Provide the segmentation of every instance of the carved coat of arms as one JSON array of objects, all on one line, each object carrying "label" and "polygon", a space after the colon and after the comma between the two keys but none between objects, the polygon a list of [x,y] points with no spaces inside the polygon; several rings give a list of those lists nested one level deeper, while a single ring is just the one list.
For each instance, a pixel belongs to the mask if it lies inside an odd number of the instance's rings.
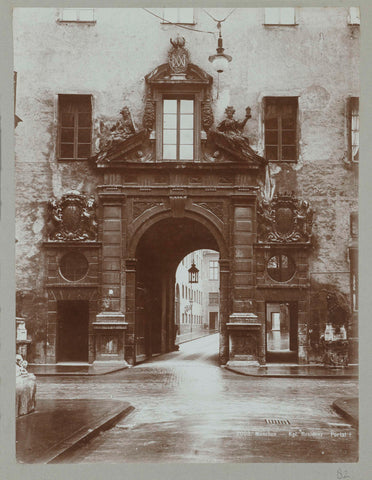
[{"label": "carved coat of arms", "polygon": [[170,43],[173,45],[169,52],[168,57],[168,63],[171,74],[176,75],[185,75],[189,64],[189,53],[185,46],[185,42],[186,42],[184,37],[177,36],[175,39],[170,39]]},{"label": "carved coat of arms", "polygon": [[60,200],[53,198],[48,201],[49,231],[49,240],[57,240],[61,241],[76,240],[82,241],[87,240],[96,240],[97,236],[96,203],[94,197],[89,197],[76,191],[71,191],[62,196]]},{"label": "carved coat of arms", "polygon": [[299,242],[310,243],[311,239],[313,218],[313,211],[309,204],[306,200],[300,200],[291,195],[283,194],[285,195],[275,195],[271,201],[263,199],[258,202],[257,209],[258,231],[258,242],[277,242],[288,243]]}]

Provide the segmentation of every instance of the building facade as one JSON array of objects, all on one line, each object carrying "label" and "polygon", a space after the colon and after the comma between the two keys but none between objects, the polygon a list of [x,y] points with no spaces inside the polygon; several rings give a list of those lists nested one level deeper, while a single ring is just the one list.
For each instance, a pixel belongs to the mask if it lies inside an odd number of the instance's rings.
[{"label": "building facade", "polygon": [[[219,305],[219,253],[211,250],[198,250],[187,255],[179,265],[176,271],[175,300],[175,323],[178,325],[178,334],[212,331],[218,331]],[[196,283],[190,282],[190,269],[194,264],[198,271]]]},{"label": "building facade", "polygon": [[[203,331],[203,297],[205,294],[199,281],[199,277],[202,270],[202,250],[187,254],[179,265],[176,271],[175,302],[175,322],[177,326],[177,330],[178,334],[190,333]],[[189,269],[194,265],[199,271],[195,283],[190,282],[190,276]]]},{"label": "building facade", "polygon": [[215,52],[218,26],[205,9],[36,9],[14,9],[14,62],[17,79],[16,113],[22,120],[15,129],[16,187],[16,234],[17,316],[24,319],[30,340],[28,360],[35,363],[114,361],[139,362],[152,354],[173,350],[175,334],[176,268],[185,255],[201,248],[219,253],[218,321],[221,365],[235,357],[260,361],[322,362],[322,337],[327,323],[347,330],[349,362],[357,361],[357,310],[358,306],[357,237],[359,134],[359,20],[356,9],[341,8],[214,9],[214,17],[230,15],[221,25],[225,51],[232,59],[227,70],[216,74],[209,59]]}]

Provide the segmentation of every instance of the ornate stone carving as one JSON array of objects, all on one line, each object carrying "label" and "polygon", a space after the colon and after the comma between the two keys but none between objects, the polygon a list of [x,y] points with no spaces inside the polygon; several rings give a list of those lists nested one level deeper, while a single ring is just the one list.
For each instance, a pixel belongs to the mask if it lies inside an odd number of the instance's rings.
[{"label": "ornate stone carving", "polygon": [[313,211],[308,202],[304,200],[297,199],[293,195],[286,194],[282,195],[274,195],[272,202],[262,198],[257,204],[258,238],[258,242],[278,242],[286,243],[301,242],[310,243],[311,239],[313,216]]},{"label": "ornate stone carving", "polygon": [[100,130],[101,128],[98,153],[91,158],[101,167],[116,159],[128,161],[128,154],[130,154],[130,161],[138,162],[149,161],[148,156],[142,152],[141,147],[143,143],[148,137],[148,132],[144,129],[136,130],[133,120],[128,107],[124,106],[121,112],[121,118],[110,128],[101,122]]},{"label": "ornate stone carving", "polygon": [[219,185],[230,185],[234,183],[234,177],[232,176],[223,176],[219,177],[218,182]]},{"label": "ornate stone carving", "polygon": [[268,162],[264,158],[256,154],[249,145],[249,139],[241,133],[242,132],[247,121],[251,116],[251,111],[250,107],[246,107],[246,116],[242,121],[238,121],[233,118],[235,111],[234,107],[228,106],[225,111],[225,113],[227,118],[218,125],[216,129],[211,129],[209,132],[209,138],[220,148],[227,151],[240,160],[256,163],[260,165],[264,165]]},{"label": "ornate stone carving", "polygon": [[[100,138],[99,149],[100,151],[97,157],[100,162],[106,157],[108,151],[113,147],[114,147],[131,136],[136,132],[133,120],[128,107],[124,106],[122,110],[120,111],[121,117],[110,129],[109,131],[104,132],[102,137]],[[104,125],[101,129],[105,130]]]},{"label": "ornate stone carving", "polygon": [[146,201],[142,202],[135,202],[133,208],[133,219],[135,219],[141,215],[142,213],[151,208],[158,206],[163,206],[163,202],[157,202]]},{"label": "ornate stone carving", "polygon": [[97,236],[96,203],[94,197],[89,197],[77,191],[69,191],[59,201],[55,198],[50,199],[48,203],[49,229],[49,240],[57,240],[61,241],[76,240],[82,241],[87,240],[96,240]]},{"label": "ornate stone carving", "polygon": [[144,114],[143,119],[143,126],[150,132],[154,129],[155,115],[155,102],[152,98],[152,94],[150,90],[149,90],[146,97]]},{"label": "ornate stone carving", "polygon": [[223,221],[223,202],[200,202],[194,204],[197,205],[210,211]]},{"label": "ornate stone carving", "polygon": [[16,354],[16,417],[27,414],[35,410],[36,384],[36,379],[34,374],[28,373],[27,368],[28,362],[24,360],[20,354]]},{"label": "ornate stone carving", "polygon": [[208,132],[210,128],[213,124],[214,123],[214,119],[212,107],[212,100],[210,95],[208,95],[205,101],[203,101],[201,105],[202,111],[202,125],[205,131]]},{"label": "ornate stone carving", "polygon": [[182,195],[171,195],[169,198],[170,202],[170,206],[172,211],[172,215],[175,217],[180,217],[184,216],[184,212],[186,207],[187,197],[188,196]]},{"label": "ornate stone carving", "polygon": [[186,75],[187,70],[189,63],[189,53],[185,46],[185,38],[178,36],[174,39],[169,39],[172,47],[169,51],[168,56],[168,64],[171,75]]}]

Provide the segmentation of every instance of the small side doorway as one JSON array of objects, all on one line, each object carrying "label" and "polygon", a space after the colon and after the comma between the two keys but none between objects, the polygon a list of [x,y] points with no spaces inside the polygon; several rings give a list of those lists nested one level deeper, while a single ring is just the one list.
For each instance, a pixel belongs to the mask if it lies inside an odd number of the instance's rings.
[{"label": "small side doorway", "polygon": [[218,318],[218,312],[209,312],[209,328],[210,330],[214,330],[217,328]]},{"label": "small side doorway", "polygon": [[73,300],[75,301],[58,301],[57,306],[58,329],[57,334],[57,362],[88,362],[88,337],[89,315],[89,301]]},{"label": "small side doorway", "polygon": [[297,362],[298,350],[298,327],[297,310],[298,312],[297,302],[275,302],[266,304],[266,358],[268,362]]}]

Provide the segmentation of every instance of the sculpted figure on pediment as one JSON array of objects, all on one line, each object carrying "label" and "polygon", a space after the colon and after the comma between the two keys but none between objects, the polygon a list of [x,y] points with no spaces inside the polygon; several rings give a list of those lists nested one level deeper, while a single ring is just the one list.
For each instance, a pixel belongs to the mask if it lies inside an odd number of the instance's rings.
[{"label": "sculpted figure on pediment", "polygon": [[267,163],[264,158],[256,154],[250,146],[248,137],[244,136],[242,132],[246,123],[251,116],[251,111],[250,107],[246,107],[246,114],[243,120],[239,121],[234,119],[235,110],[233,106],[228,106],[225,110],[226,118],[221,122],[219,124],[216,129],[211,129],[209,132],[209,136],[216,145],[222,149],[228,152],[238,159],[263,165]]}]

